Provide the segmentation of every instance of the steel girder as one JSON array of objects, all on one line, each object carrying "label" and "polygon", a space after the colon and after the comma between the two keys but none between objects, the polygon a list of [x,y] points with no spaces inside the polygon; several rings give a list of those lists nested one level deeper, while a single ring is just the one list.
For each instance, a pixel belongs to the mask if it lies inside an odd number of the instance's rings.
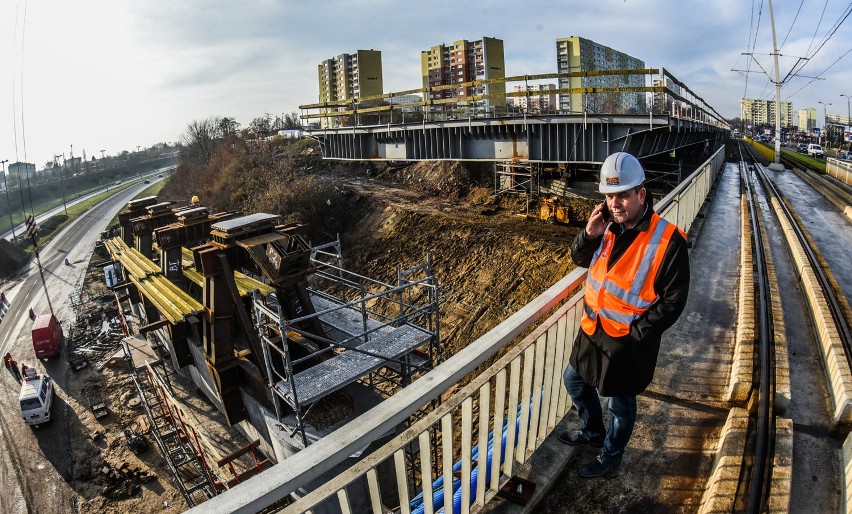
[{"label": "steel girder", "polygon": [[716,141],[724,128],[709,124],[665,116],[624,115],[616,116],[601,116],[563,115],[516,118],[437,122],[314,130],[306,132],[321,143],[324,158],[342,160],[379,160],[402,161],[433,160],[501,161],[509,160],[550,163],[599,163],[615,151],[627,151],[642,159],[706,141]]}]

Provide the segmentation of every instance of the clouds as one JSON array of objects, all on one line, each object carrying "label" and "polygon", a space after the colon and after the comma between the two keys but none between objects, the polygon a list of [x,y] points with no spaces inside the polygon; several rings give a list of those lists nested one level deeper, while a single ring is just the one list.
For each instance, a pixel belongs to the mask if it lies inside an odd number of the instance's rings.
[{"label": "clouds", "polygon": [[[555,72],[555,39],[576,34],[640,58],[650,67],[665,67],[725,116],[737,116],[746,78],[730,68],[744,68],[753,12],[761,2],[677,0],[528,1],[524,2],[434,0],[429,3],[385,0],[329,0],[321,2],[286,0],[225,1],[109,0],[20,2],[16,5],[28,7],[23,52],[20,37],[15,41],[15,28],[23,29],[22,14],[11,1],[0,6],[0,98],[10,99],[0,104],[0,159],[27,160],[41,164],[72,145],[97,156],[101,148],[112,154],[131,148],[176,140],[190,121],[213,116],[232,116],[245,126],[256,116],[289,112],[317,100],[316,66],[324,59],[361,49],[382,50],[385,91],[420,88],[420,52],[440,43],[491,36],[504,39],[507,75]],[[781,53],[782,76],[821,39],[848,3],[829,0],[821,25],[818,18],[825,0],[806,0]],[[846,57],[820,80],[793,95],[794,109],[815,106],[819,100],[842,105],[845,84],[852,83],[847,72],[852,57]],[[805,68],[805,75],[817,75],[849,49],[850,28],[844,25]],[[768,9],[764,1],[755,53],[767,71],[772,68]],[[799,6],[774,1],[779,44],[790,27]],[[751,74],[746,95],[772,94],[765,75]],[[791,94],[812,79],[793,78],[781,96]]]}]

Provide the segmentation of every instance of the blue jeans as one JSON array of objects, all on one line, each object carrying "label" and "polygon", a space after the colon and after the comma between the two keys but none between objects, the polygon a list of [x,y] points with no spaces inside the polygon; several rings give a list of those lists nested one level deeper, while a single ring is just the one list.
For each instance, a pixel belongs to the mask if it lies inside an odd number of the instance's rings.
[{"label": "blue jeans", "polygon": [[585,436],[593,440],[604,438],[604,445],[601,455],[607,458],[619,458],[623,455],[634,428],[637,413],[635,396],[617,396],[609,398],[609,404],[610,418],[608,430],[604,430],[602,408],[597,390],[586,382],[569,363],[563,374],[564,383],[583,424],[582,431]]}]

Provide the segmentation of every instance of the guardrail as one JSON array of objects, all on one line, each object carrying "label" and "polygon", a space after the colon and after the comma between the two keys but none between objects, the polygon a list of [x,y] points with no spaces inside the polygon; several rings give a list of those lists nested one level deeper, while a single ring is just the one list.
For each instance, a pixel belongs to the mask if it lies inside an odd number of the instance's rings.
[{"label": "guardrail", "polygon": [[[665,68],[598,70],[513,76],[440,85],[368,96],[326,101],[299,106],[302,120],[320,119],[323,128],[381,125],[397,122],[408,123],[494,117],[518,117],[557,114],[626,114],[665,115],[730,129],[729,123],[713,107]],[[560,113],[555,106],[543,109],[531,109],[508,106],[507,99],[524,97],[528,106],[532,97],[553,97],[557,95],[575,95],[574,102],[582,106]],[[530,83],[553,79],[567,80],[570,88],[530,90]],[[422,94],[422,101],[411,103],[392,103],[394,98]],[[589,78],[607,77],[608,87],[588,87]],[[509,84],[517,84],[521,90],[508,92]],[[483,93],[487,85],[501,92]],[[634,77],[640,77],[644,85],[638,85]],[[633,96],[636,102],[628,102],[628,95]]]},{"label": "guardrail", "polygon": [[[283,512],[297,513],[310,511],[327,502],[343,512],[370,506],[373,512],[383,512],[383,507],[398,506],[401,514],[431,514],[443,507],[445,512],[468,513],[471,504],[484,505],[533,453],[572,405],[561,379],[584,307],[581,287],[587,270],[578,267],[506,320],[400,392],[354,420],[276,466],[189,511],[206,513],[257,512],[289,497],[301,496]],[[723,147],[655,206],[660,215],[688,230],[724,163]],[[303,488],[321,478],[330,470],[401,424],[414,412],[466,380],[470,380],[434,410],[350,468],[305,494]],[[518,336],[550,313],[549,317],[515,345]],[[500,350],[506,352],[492,362]]]},{"label": "guardrail", "polygon": [[848,161],[831,158],[826,158],[826,173],[834,177],[848,185],[852,185],[852,161]]}]

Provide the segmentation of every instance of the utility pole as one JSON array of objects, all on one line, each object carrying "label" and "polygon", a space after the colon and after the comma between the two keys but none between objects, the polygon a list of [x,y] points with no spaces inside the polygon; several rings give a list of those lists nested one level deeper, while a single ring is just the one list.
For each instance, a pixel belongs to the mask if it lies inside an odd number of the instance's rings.
[{"label": "utility pole", "polygon": [[39,250],[37,242],[38,229],[36,220],[32,214],[26,218],[26,223],[28,234],[30,235],[34,248],[34,252],[45,292],[51,315],[55,315],[50,298],[48,288],[47,288],[42,266],[40,262]]},{"label": "utility pole", "polygon": [[[64,163],[63,159],[63,166],[59,170],[60,180],[63,199],[63,205],[65,214],[68,215],[67,211],[66,198],[64,188],[63,173]],[[54,167],[57,167],[57,159],[61,155],[54,155]]]},{"label": "utility pole", "polygon": [[2,170],[4,182],[4,188],[5,194],[7,201],[7,205],[9,210],[9,214],[11,230],[13,235],[13,242],[17,242],[17,238],[15,234],[15,228],[12,216],[12,210],[9,198],[5,165],[6,161],[7,163],[9,159],[0,161],[0,165],[2,165]]},{"label": "utility pole", "polygon": [[780,93],[781,95],[781,85],[779,69],[779,53],[777,45],[776,33],[772,0],[769,0],[769,6],[772,32],[775,75],[775,81],[774,79],[776,93],[775,104],[776,108],[775,125],[775,161],[769,165],[769,168],[776,171],[782,171],[786,168],[780,163],[780,158],[781,152],[780,148],[781,138],[780,128],[781,108]]}]

